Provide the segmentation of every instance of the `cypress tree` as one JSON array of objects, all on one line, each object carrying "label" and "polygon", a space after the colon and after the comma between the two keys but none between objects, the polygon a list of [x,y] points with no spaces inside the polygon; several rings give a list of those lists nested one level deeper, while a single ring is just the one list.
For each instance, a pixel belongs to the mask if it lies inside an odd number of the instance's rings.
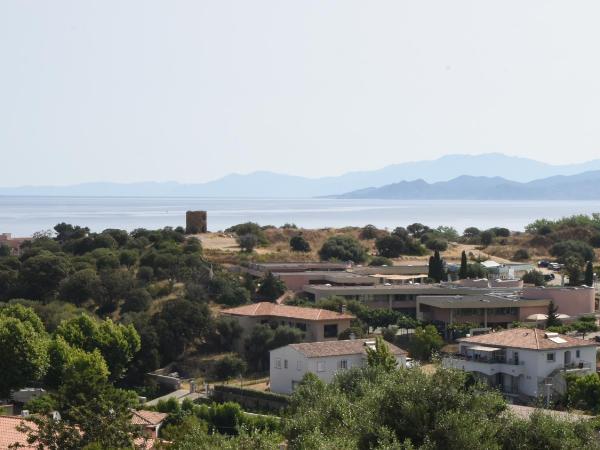
[{"label": "cypress tree", "polygon": [[428,278],[434,279],[434,264],[435,266],[434,257],[432,256],[430,256],[428,266]]},{"label": "cypress tree", "polygon": [[461,256],[461,263],[459,271],[459,279],[463,279],[467,278],[468,268],[468,266],[466,253],[463,249]]},{"label": "cypress tree", "polygon": [[586,266],[585,273],[585,285],[592,287],[594,283],[594,278],[593,265],[591,261],[588,261]]}]

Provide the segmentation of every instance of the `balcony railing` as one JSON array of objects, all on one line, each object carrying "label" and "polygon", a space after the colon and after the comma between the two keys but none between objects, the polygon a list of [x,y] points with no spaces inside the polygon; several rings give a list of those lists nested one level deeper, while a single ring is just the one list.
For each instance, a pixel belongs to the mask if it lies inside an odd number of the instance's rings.
[{"label": "balcony railing", "polygon": [[498,357],[485,358],[479,357],[475,357],[471,355],[457,353],[455,354],[447,355],[451,358],[467,361],[483,363],[490,364],[497,364],[520,365],[524,365],[524,361],[517,360],[508,358]]},{"label": "balcony railing", "polygon": [[580,362],[574,362],[567,364],[563,365],[563,370],[568,371],[566,370],[586,369],[590,369],[592,368],[592,364],[590,362],[586,361],[582,361]]}]

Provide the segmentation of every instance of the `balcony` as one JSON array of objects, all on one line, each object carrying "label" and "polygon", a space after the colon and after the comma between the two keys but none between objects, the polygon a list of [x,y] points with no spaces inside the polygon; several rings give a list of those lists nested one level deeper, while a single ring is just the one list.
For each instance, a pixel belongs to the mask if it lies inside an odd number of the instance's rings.
[{"label": "balcony", "polygon": [[463,370],[470,372],[479,372],[488,375],[493,375],[502,373],[514,376],[518,376],[525,373],[525,365],[523,361],[517,361],[512,359],[508,359],[500,356],[490,357],[474,357],[469,355],[459,354],[456,354],[443,358],[442,363],[444,367],[453,368]]}]

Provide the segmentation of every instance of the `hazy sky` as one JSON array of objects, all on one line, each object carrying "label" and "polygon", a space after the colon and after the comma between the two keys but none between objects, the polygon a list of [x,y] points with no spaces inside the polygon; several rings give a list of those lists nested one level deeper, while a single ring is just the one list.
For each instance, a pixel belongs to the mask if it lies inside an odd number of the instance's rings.
[{"label": "hazy sky", "polygon": [[185,182],[207,181],[230,172],[265,170],[311,176],[320,176],[455,153],[503,152],[557,163],[574,162],[600,157],[600,5],[599,1],[499,0],[416,0],[412,1],[318,0],[271,1],[135,0],[1,0],[0,5],[0,151],[0,185],[59,184],[104,180],[109,181],[174,180]]}]

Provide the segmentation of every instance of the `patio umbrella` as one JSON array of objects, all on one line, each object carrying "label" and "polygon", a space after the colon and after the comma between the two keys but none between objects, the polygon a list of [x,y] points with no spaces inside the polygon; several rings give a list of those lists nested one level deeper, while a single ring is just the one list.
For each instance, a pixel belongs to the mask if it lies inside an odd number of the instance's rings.
[{"label": "patio umbrella", "polygon": [[542,314],[538,313],[537,314],[533,314],[527,317],[527,321],[528,320],[534,321],[547,320],[548,316],[546,314]]},{"label": "patio umbrella", "polygon": [[557,318],[562,320],[564,319],[568,319],[572,317],[566,314],[557,314]]}]

